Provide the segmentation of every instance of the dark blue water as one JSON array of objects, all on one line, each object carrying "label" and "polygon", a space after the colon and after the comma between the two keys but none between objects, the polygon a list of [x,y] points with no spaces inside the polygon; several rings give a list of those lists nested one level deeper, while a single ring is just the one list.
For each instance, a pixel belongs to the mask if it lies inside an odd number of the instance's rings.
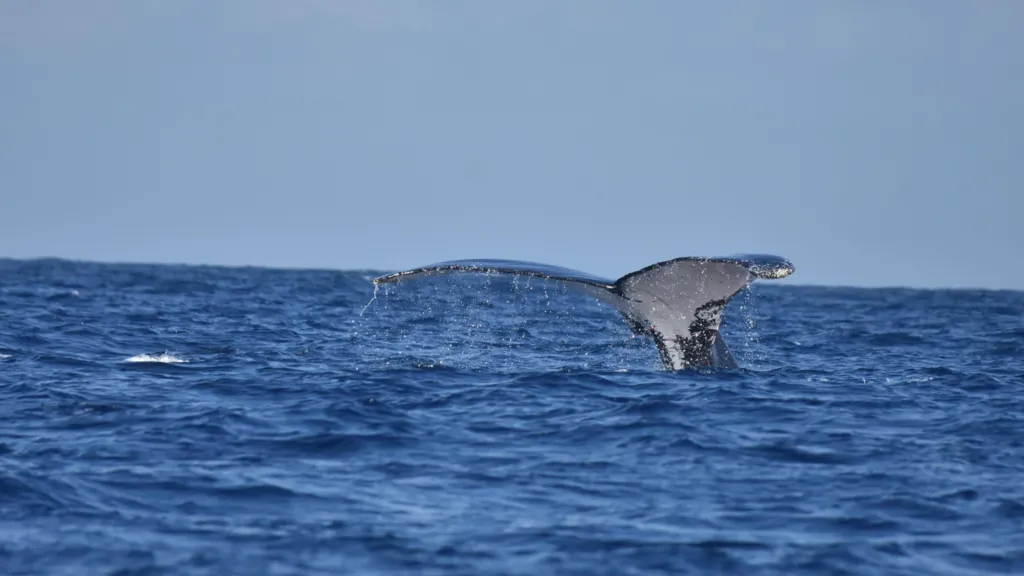
[{"label": "dark blue water", "polygon": [[437,278],[372,294],[371,273],[0,261],[0,574],[18,574],[950,574],[1024,574],[1024,292],[880,290],[755,285],[727,307],[725,332],[743,370],[665,373],[652,342],[633,336],[614,311],[557,284],[482,278]]}]

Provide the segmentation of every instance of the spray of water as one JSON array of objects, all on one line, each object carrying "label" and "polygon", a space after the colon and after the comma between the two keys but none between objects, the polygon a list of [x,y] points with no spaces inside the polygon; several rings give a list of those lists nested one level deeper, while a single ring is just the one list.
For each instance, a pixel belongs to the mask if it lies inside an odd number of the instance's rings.
[{"label": "spray of water", "polygon": [[374,282],[374,289],[372,297],[370,300],[363,308],[360,312],[360,317],[362,317],[367,309],[371,306],[376,299],[381,286],[378,283]]},{"label": "spray of water", "polygon": [[742,345],[738,355],[742,359],[741,363],[756,369],[766,358],[761,348],[760,334],[757,328],[757,320],[755,316],[756,304],[756,288],[749,285],[735,300],[737,307],[739,326],[741,334],[737,334]]}]

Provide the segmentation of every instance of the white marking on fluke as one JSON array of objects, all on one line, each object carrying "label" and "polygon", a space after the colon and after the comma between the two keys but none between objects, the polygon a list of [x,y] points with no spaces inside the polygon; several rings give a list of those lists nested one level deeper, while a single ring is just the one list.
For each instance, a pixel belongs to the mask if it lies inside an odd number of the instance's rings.
[{"label": "white marking on fluke", "polygon": [[461,260],[444,262],[378,277],[373,280],[375,288],[382,284],[450,273],[505,274],[525,275],[564,282],[612,305],[624,318],[636,334],[651,336],[657,345],[665,367],[672,371],[694,366],[737,367],[736,363],[719,331],[722,310],[732,298],[755,279],[779,279],[790,275],[795,269],[789,261],[773,255],[738,255],[727,257],[683,257],[657,263],[625,275],[614,281],[570,269],[529,262],[506,260]]}]

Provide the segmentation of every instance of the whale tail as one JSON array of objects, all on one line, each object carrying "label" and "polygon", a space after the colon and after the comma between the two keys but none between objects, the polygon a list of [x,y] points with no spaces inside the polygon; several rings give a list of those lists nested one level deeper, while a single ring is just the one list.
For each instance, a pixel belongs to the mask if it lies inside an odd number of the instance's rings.
[{"label": "whale tail", "polygon": [[755,279],[778,279],[790,275],[794,269],[790,262],[780,257],[768,255],[740,255],[727,257],[682,257],[650,265],[613,281],[570,269],[529,262],[506,260],[460,260],[444,262],[374,278],[374,284],[390,283],[439,274],[461,273],[526,275],[565,282],[610,304],[624,317],[635,333],[651,336],[656,343],[665,367],[671,371],[696,366],[735,367],[736,363],[719,331],[722,311],[732,298]]}]

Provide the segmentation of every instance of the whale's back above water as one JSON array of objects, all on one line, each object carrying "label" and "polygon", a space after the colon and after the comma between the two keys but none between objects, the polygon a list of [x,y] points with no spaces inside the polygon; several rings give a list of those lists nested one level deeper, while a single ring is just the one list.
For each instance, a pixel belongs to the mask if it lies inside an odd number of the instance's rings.
[{"label": "whale's back above water", "polygon": [[608,303],[620,312],[636,333],[649,335],[655,340],[666,368],[676,370],[691,366],[735,367],[736,363],[719,331],[722,310],[733,297],[755,279],[778,279],[790,275],[794,269],[791,263],[780,257],[769,255],[738,255],[727,257],[683,257],[657,263],[625,275],[614,281],[574,270],[538,263],[508,260],[454,260],[385,275],[374,279],[375,284],[392,283],[441,274],[463,273],[524,275],[565,282]]}]

